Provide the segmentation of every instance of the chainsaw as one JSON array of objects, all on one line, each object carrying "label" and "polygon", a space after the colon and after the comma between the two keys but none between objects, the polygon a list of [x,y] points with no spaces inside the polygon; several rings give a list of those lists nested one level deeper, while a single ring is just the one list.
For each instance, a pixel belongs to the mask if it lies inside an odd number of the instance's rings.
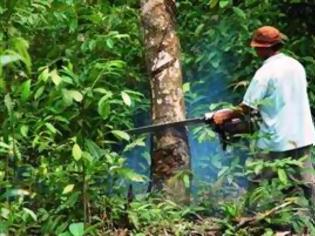
[{"label": "chainsaw", "polygon": [[253,112],[240,118],[234,118],[229,120],[225,122],[221,125],[216,125],[213,120],[213,115],[214,117],[215,112],[209,112],[204,114],[204,116],[195,118],[188,119],[180,121],[170,122],[158,124],[149,125],[126,130],[126,132],[130,134],[153,133],[162,132],[167,129],[172,128],[176,128],[194,125],[206,124],[217,133],[218,133],[220,141],[222,144],[223,150],[225,150],[227,145],[238,139],[236,138],[241,136],[239,134],[247,134],[252,133],[256,131],[258,127],[259,115],[257,112]]}]

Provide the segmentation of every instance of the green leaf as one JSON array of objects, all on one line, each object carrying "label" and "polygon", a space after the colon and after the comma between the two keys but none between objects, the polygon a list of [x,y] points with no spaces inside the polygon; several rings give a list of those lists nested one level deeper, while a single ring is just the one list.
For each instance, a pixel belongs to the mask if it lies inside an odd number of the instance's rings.
[{"label": "green leaf", "polygon": [[109,91],[103,88],[96,88],[92,90],[98,93],[104,94],[112,96],[112,93]]},{"label": "green leaf", "polygon": [[67,0],[64,2],[70,6],[74,3],[74,0]]},{"label": "green leaf", "polygon": [[280,181],[285,185],[289,184],[288,183],[288,178],[286,173],[284,169],[279,168],[277,172],[278,172],[278,176]]},{"label": "green leaf", "polygon": [[75,160],[78,161],[81,159],[82,155],[82,151],[79,145],[75,143],[73,146],[72,151],[72,155]]},{"label": "green leaf", "polygon": [[220,8],[224,8],[230,4],[230,0],[220,0],[219,4]]},{"label": "green leaf", "polygon": [[123,101],[127,106],[131,106],[131,101],[130,97],[126,92],[122,91],[121,94]]},{"label": "green leaf", "polygon": [[198,26],[195,31],[195,36],[198,37],[200,35],[204,28],[205,24],[201,23],[203,24],[198,25]]},{"label": "green leaf", "polygon": [[40,86],[42,87],[38,88],[36,92],[35,91],[34,99],[36,100],[43,94],[45,87],[46,86]]},{"label": "green leaf", "polygon": [[137,173],[133,170],[128,168],[119,168],[118,170],[117,168],[117,173],[123,177],[131,181],[138,182],[143,182],[145,181],[145,177],[144,176]]},{"label": "green leaf", "polygon": [[83,236],[84,234],[84,224],[82,223],[73,223],[69,226],[69,230],[73,236]]},{"label": "green leaf", "polygon": [[63,75],[62,77],[61,75],[62,82],[66,82],[65,83],[73,85],[74,83],[73,78],[69,77],[70,76]]},{"label": "green leaf", "polygon": [[22,125],[20,129],[20,133],[21,133],[23,137],[27,137],[28,131],[29,131],[29,127],[26,125]]},{"label": "green leaf", "polygon": [[111,38],[107,38],[109,39],[106,39],[106,44],[109,49],[112,49],[114,47],[114,43],[112,39]]},{"label": "green leaf", "polygon": [[31,93],[31,80],[28,80],[24,82],[21,86],[21,100],[24,102],[28,99]]},{"label": "green leaf", "polygon": [[15,51],[19,54],[21,58],[25,65],[28,72],[29,74],[31,71],[31,65],[32,65],[30,56],[28,52],[29,44],[25,39],[20,37],[17,37],[12,39],[12,43],[14,50]]},{"label": "green leaf", "polygon": [[219,0],[210,0],[210,8],[213,8],[218,4]]},{"label": "green leaf", "polygon": [[190,82],[187,82],[183,84],[183,92],[186,93],[190,91]]},{"label": "green leaf", "polygon": [[226,173],[229,169],[229,167],[225,166],[217,173],[217,177],[220,177],[224,175],[225,173],[226,175]]},{"label": "green leaf", "polygon": [[130,138],[129,134],[123,131],[119,130],[115,130],[111,131],[114,135],[116,137],[119,139],[122,139],[128,141],[130,140]]},{"label": "green leaf", "polygon": [[83,100],[83,96],[82,95],[79,91],[73,90],[68,90],[69,97],[70,95],[75,101],[80,102]]},{"label": "green leaf", "polygon": [[260,174],[264,167],[263,163],[259,163],[255,166],[254,171],[254,172],[256,175]]},{"label": "green leaf", "polygon": [[30,194],[30,192],[26,190],[22,189],[12,189],[10,190],[4,194],[7,197],[18,197],[16,196],[20,197],[29,196]]},{"label": "green leaf", "polygon": [[269,229],[266,229],[264,234],[262,235],[265,236],[273,236],[278,234],[274,234],[276,233],[272,231],[274,230],[267,228]]},{"label": "green leaf", "polygon": [[46,121],[45,125],[48,129],[50,131],[54,134],[58,133],[57,132],[57,130],[51,123],[47,122]]},{"label": "green leaf", "polygon": [[246,15],[244,11],[238,7],[233,7],[233,10],[236,15],[245,20],[246,19]]},{"label": "green leaf", "polygon": [[211,163],[215,168],[220,169],[222,168],[222,159],[220,155],[214,155],[211,159]]},{"label": "green leaf", "polygon": [[73,103],[73,98],[71,95],[70,97],[69,90],[65,89],[62,89],[62,93],[63,97],[62,95],[63,101],[65,106],[71,106]]},{"label": "green leaf", "polygon": [[10,215],[10,210],[9,209],[2,207],[4,208],[1,208],[0,212],[0,216],[5,219],[8,219]]},{"label": "green leaf", "polygon": [[189,175],[185,174],[183,177],[183,181],[185,186],[185,188],[189,188],[190,186],[190,179]]},{"label": "green leaf", "polygon": [[[130,212],[128,215],[128,216],[130,219],[132,223],[135,227],[137,229],[139,229],[140,225],[139,218],[137,214],[133,212]],[[145,235],[141,235],[139,236],[143,236]]]},{"label": "green leaf", "polygon": [[23,211],[29,215],[31,216],[34,221],[37,221],[37,217],[35,213],[31,210],[27,208],[23,208]]},{"label": "green leaf", "polygon": [[3,66],[4,66],[10,63],[21,60],[21,57],[18,55],[3,55],[1,56],[0,57],[0,65]]},{"label": "green leaf", "polygon": [[74,236],[68,231],[58,234],[58,236]]},{"label": "green leaf", "polygon": [[66,186],[63,190],[62,194],[67,194],[73,191],[75,185],[74,184],[70,184]]},{"label": "green leaf", "polygon": [[53,82],[57,87],[61,82],[62,80],[58,73],[56,69],[54,69],[54,70],[50,72],[50,73],[51,78]]},{"label": "green leaf", "polygon": [[46,68],[41,72],[39,76],[39,80],[41,80],[45,82],[47,81],[50,75],[49,68],[48,67],[44,67]]},{"label": "green leaf", "polygon": [[99,158],[103,155],[103,151],[94,141],[89,139],[85,139],[85,150],[86,148],[88,152],[95,158]]},{"label": "green leaf", "polygon": [[109,116],[110,112],[110,105],[108,100],[108,96],[106,95],[104,95],[100,100],[98,103],[98,112],[101,116],[104,120],[105,119]]},{"label": "green leaf", "polygon": [[10,95],[9,93],[5,95],[4,102],[10,116],[11,112],[12,114],[13,107],[13,103]]},{"label": "green leaf", "polygon": [[133,149],[134,148],[138,146],[146,147],[145,146],[145,142],[143,141],[144,137],[141,137],[135,140],[131,143],[130,143],[124,148],[124,152],[126,152]]}]

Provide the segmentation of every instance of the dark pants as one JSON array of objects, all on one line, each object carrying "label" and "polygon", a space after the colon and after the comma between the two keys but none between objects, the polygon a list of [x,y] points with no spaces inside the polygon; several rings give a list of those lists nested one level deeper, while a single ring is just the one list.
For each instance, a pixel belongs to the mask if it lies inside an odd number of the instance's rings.
[{"label": "dark pants", "polygon": [[[314,168],[311,157],[311,150],[312,146],[308,146],[300,148],[283,152],[278,152],[260,153],[257,155],[257,159],[260,160],[270,161],[278,159],[282,159],[290,157],[295,160],[305,157],[302,168],[297,165],[292,177],[297,180],[301,183],[301,187],[303,188],[305,197],[308,199],[313,209],[315,209],[315,175]],[[260,181],[266,179],[271,179],[278,175],[274,171],[266,169],[268,170],[263,170],[261,174],[253,178],[250,188],[257,186]]]}]

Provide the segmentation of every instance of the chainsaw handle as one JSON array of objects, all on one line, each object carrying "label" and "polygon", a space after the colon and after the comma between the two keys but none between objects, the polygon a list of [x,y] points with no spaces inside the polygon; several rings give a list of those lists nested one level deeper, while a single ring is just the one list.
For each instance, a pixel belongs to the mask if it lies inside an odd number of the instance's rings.
[{"label": "chainsaw handle", "polygon": [[216,125],[214,122],[213,118],[214,112],[210,112],[212,113],[206,113],[205,116],[205,122],[210,125],[213,130],[218,134],[220,141],[223,150],[226,150],[227,145],[233,142],[234,137],[237,137],[237,135],[244,134],[250,134],[254,132],[258,129],[258,125],[259,117],[255,114],[251,117],[233,118],[226,121],[221,125]]}]

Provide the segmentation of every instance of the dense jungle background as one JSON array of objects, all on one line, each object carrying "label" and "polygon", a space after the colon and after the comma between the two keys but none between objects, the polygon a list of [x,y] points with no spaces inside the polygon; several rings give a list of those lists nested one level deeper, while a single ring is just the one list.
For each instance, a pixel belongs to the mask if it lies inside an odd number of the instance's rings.
[{"label": "dense jungle background", "polygon": [[[239,143],[223,152],[213,131],[205,126],[192,128],[189,136],[192,153],[192,170],[193,180],[191,205],[180,205],[158,193],[147,193],[146,188],[149,181],[150,161],[148,135],[130,136],[123,130],[150,123],[150,89],[145,65],[143,39],[140,17],[140,4],[138,0],[0,0],[0,235],[52,235],[67,236],[102,235],[290,235],[281,232],[295,231],[298,235],[306,232],[315,236],[315,222],[307,212],[308,206],[306,200],[296,192],[288,194],[286,190],[297,184],[290,177],[291,168],[302,163],[298,160],[285,159],[272,162],[252,161],[249,154],[253,148],[250,140]],[[311,0],[193,0],[181,0],[176,2],[177,14],[177,33],[180,39],[185,98],[188,117],[194,117],[226,105],[240,102],[247,85],[261,62],[248,45],[253,31],[263,25],[273,25],[282,30],[289,38],[283,51],[296,58],[306,67],[308,77],[310,102],[315,110],[315,25],[314,21],[315,3]],[[246,179],[253,173],[259,173],[265,166],[272,167],[279,175],[270,182],[262,182],[257,189],[246,191]]]}]

